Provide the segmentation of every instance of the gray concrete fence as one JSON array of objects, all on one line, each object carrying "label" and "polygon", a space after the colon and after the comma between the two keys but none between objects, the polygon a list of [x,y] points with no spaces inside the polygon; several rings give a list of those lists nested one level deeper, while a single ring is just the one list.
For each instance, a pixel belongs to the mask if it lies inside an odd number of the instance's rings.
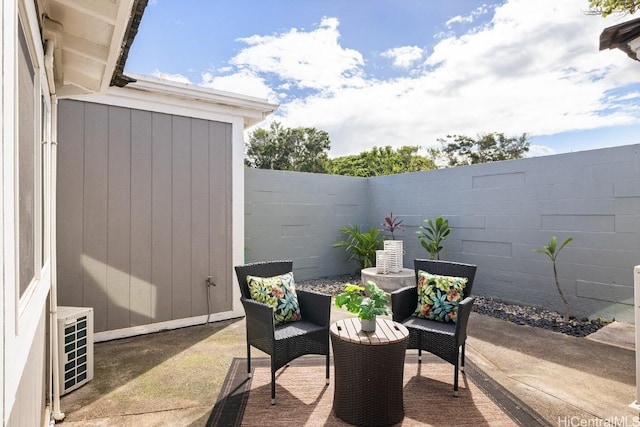
[{"label": "gray concrete fence", "polygon": [[404,266],[412,268],[414,258],[427,258],[428,254],[421,246],[415,232],[425,219],[443,216],[449,220],[452,231],[443,246],[442,259],[478,264],[474,294],[562,311],[563,306],[555,286],[551,262],[548,257],[532,250],[544,246],[554,234],[560,242],[570,236],[575,240],[558,255],[558,272],[562,288],[569,301],[573,315],[604,318],[633,322],[633,268],[640,263],[640,144],[627,146],[373,178],[359,178],[267,170],[245,169],[245,238],[247,262],[276,259],[292,259],[297,280],[351,273],[358,268],[354,262],[345,262],[346,250],[333,247],[333,243],[344,238],[340,231],[343,226],[359,224],[365,228],[380,227],[384,217],[391,212],[404,221],[404,230],[395,236],[405,242]]}]

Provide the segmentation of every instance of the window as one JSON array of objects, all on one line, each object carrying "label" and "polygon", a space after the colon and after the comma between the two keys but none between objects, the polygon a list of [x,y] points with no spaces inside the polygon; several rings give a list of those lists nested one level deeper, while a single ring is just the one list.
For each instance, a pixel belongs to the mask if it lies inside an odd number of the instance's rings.
[{"label": "window", "polygon": [[38,105],[41,99],[38,75],[34,67],[24,29],[21,21],[18,30],[18,140],[17,165],[18,187],[18,225],[19,237],[17,254],[18,260],[19,297],[22,297],[31,283],[38,278],[42,267],[42,251],[41,247],[43,214],[42,209],[42,149],[39,145],[42,131],[40,126],[42,106]]}]

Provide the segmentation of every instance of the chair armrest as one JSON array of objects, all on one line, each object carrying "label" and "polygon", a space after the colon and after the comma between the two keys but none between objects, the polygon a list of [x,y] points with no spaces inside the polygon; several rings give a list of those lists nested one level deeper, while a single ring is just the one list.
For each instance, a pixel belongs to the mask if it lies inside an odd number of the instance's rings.
[{"label": "chair armrest", "polygon": [[458,344],[460,345],[464,343],[466,339],[466,331],[470,314],[472,310],[473,305],[475,298],[473,297],[467,297],[458,305],[458,309],[456,327],[456,335],[458,338]]},{"label": "chair armrest", "polygon": [[273,308],[263,303],[258,302],[254,300],[241,297],[241,301],[245,310],[246,318],[246,325],[247,335],[250,341],[254,339],[266,338],[273,340],[275,332],[275,325],[273,312]]},{"label": "chair armrest", "polygon": [[329,327],[331,307],[331,296],[329,295],[313,291],[296,289],[296,292],[300,308],[302,318],[315,324],[321,326]]},{"label": "chair armrest", "polygon": [[408,286],[391,292],[391,299],[392,319],[397,322],[401,322],[408,318],[415,312],[417,305],[417,286]]}]

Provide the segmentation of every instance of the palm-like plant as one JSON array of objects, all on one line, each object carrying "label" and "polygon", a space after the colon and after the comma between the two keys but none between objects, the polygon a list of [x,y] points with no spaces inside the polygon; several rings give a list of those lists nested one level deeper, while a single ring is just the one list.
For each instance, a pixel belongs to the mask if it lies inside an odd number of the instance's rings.
[{"label": "palm-like plant", "polygon": [[431,260],[440,259],[439,252],[444,248],[440,245],[450,233],[451,229],[449,226],[448,220],[440,216],[434,221],[427,219],[423,221],[427,223],[427,226],[420,226],[418,231],[415,232],[419,235],[418,237],[423,248],[429,252]]},{"label": "palm-like plant", "polygon": [[547,245],[542,249],[534,249],[534,252],[542,253],[547,255],[551,259],[553,267],[554,276],[557,289],[560,295],[565,307],[565,311],[564,320],[569,321],[570,317],[569,306],[568,302],[561,289],[559,282],[556,265],[557,256],[562,249],[574,239],[569,236],[558,248],[557,243],[557,238],[554,234],[551,239],[548,245]]},{"label": "palm-like plant", "polygon": [[376,260],[376,250],[382,249],[383,243],[382,237],[379,229],[371,227],[366,232],[362,232],[359,225],[343,227],[340,231],[347,236],[346,240],[341,241],[334,243],[333,247],[344,247],[348,254],[347,260],[354,260],[359,263],[360,269],[368,268],[375,266]]}]

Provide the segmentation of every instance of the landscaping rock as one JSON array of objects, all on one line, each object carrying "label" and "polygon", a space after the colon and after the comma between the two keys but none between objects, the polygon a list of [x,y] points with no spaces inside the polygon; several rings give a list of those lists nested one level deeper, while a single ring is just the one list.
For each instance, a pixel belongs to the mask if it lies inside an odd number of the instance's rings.
[{"label": "landscaping rock", "polygon": [[[550,330],[577,337],[585,337],[612,322],[605,319],[571,318],[569,322],[565,322],[561,313],[536,307],[517,304],[512,304],[488,297],[482,297],[476,296],[473,311],[483,315],[487,315],[520,325],[525,325]],[[360,280],[359,276],[353,275],[339,275],[297,282],[296,286],[300,289],[306,289],[326,293],[334,296],[342,292],[346,283],[359,284]]]}]

